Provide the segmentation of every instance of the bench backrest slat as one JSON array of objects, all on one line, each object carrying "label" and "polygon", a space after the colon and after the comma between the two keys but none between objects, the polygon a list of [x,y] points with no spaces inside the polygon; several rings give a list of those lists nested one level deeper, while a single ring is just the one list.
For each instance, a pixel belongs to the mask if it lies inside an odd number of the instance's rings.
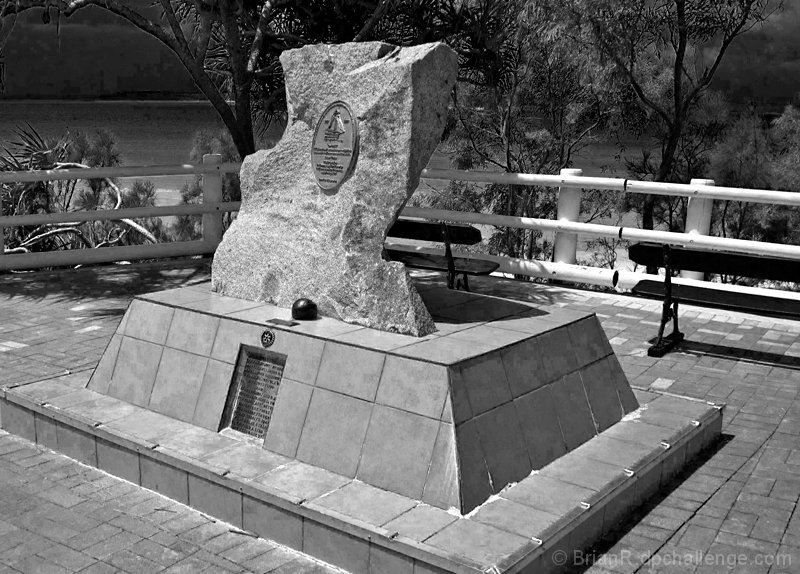
[{"label": "bench backrest slat", "polygon": [[[418,221],[399,218],[389,231],[387,236],[398,238],[440,242],[444,241],[441,223]],[[474,227],[466,225],[454,225],[448,224],[447,226],[450,242],[454,244],[473,245],[481,242],[482,238],[480,230]]]},{"label": "bench backrest slat", "polygon": [[[671,248],[672,267],[679,270],[692,271],[783,281],[800,282],[800,261],[774,259],[760,256],[731,254],[719,252],[697,251],[676,246]],[[664,267],[664,252],[661,244],[645,243],[637,243],[629,247],[629,258],[638,264],[656,267]]]}]

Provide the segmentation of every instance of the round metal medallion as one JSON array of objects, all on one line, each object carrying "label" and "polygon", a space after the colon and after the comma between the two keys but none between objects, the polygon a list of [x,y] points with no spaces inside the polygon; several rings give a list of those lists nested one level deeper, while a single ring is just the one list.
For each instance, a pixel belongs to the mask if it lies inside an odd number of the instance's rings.
[{"label": "round metal medallion", "polygon": [[337,190],[341,185],[354,171],[358,159],[359,149],[359,135],[357,118],[353,114],[348,105],[341,101],[336,101],[329,105],[322,114],[317,124],[314,134],[311,151],[311,162],[315,178],[321,190],[331,192]]},{"label": "round metal medallion", "polygon": [[275,339],[275,333],[271,330],[267,329],[262,333],[261,338],[262,347],[266,348],[270,347],[274,343]]}]

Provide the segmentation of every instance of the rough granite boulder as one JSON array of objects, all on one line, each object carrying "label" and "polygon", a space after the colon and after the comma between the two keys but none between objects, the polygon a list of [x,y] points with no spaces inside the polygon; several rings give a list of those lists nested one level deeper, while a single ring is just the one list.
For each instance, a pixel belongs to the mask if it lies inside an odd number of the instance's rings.
[{"label": "rough granite boulder", "polygon": [[[222,294],[289,307],[297,298],[306,297],[317,302],[321,314],[376,329],[422,336],[435,330],[432,319],[401,263],[385,261],[382,255],[386,234],[418,185],[421,172],[441,138],[450,94],[457,75],[457,55],[444,44],[436,43],[400,49],[380,42],[333,45],[313,45],[282,53],[281,62],[285,71],[289,122],[283,138],[276,147],[247,156],[241,169],[242,203],[238,218],[227,232],[215,255],[211,288]],[[335,191],[323,191],[316,182],[311,159],[311,146],[318,120],[329,105],[339,100],[347,104],[359,123],[360,150],[353,174]]]}]

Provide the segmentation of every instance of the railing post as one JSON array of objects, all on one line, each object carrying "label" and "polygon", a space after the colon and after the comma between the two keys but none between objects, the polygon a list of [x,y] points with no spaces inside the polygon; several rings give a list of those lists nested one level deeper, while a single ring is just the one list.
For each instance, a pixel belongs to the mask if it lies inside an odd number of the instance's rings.
[{"label": "railing post", "polygon": [[[224,228],[223,225],[223,212],[221,212],[203,214],[202,232],[204,242],[216,248],[219,244],[222,238]],[[221,203],[223,199],[222,176],[219,170],[212,173],[207,173],[203,174],[202,184],[204,204],[208,204]],[[202,157],[204,166],[213,165],[218,165],[222,163],[222,156],[219,154],[206,154]]]},{"label": "railing post", "polygon": [[[580,214],[581,189],[572,187],[559,187],[557,219],[561,221],[577,222]],[[560,263],[576,264],[577,234],[558,232],[555,234],[553,262]],[[582,169],[561,169],[560,176],[580,177],[583,173]]]},{"label": "railing post", "polygon": [[[685,229],[685,233],[690,234],[709,235],[711,223],[713,206],[713,199],[694,197],[688,199]],[[704,273],[693,271],[681,271],[680,277],[689,279],[704,280]],[[716,181],[709,179],[691,179],[691,185],[703,185],[714,186]]]}]

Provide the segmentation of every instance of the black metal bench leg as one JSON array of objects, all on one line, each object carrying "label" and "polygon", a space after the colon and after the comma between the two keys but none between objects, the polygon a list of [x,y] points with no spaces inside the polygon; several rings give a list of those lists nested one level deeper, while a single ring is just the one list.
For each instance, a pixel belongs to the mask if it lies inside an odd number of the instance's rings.
[{"label": "black metal bench leg", "polygon": [[[662,307],[662,313],[657,340],[648,350],[648,356],[655,357],[662,357],[684,339],[684,335],[679,331],[678,324],[678,301],[673,300],[672,293],[671,276],[672,272],[671,255],[669,245],[664,245],[665,289],[664,301]],[[666,325],[671,318],[673,322],[673,332],[665,337],[664,332]]]},{"label": "black metal bench leg", "polygon": [[468,281],[468,277],[466,273],[462,273],[462,279],[457,280],[457,288],[460,289],[463,287],[464,291],[470,292],[470,289]]},{"label": "black metal bench leg", "polygon": [[448,268],[448,288],[451,289],[457,288],[456,281],[457,277],[455,268],[454,259],[452,253],[448,227],[443,221],[441,225],[443,241],[445,245],[445,252]]},{"label": "black metal bench leg", "polygon": [[677,342],[681,342],[684,338],[684,334],[679,330],[678,319],[678,302],[674,300],[672,309],[673,323],[673,331],[669,337]]},{"label": "black metal bench leg", "polygon": [[665,327],[671,316],[670,304],[665,294],[665,299],[662,305],[662,311],[658,333],[657,340],[648,350],[648,355],[659,357],[664,355],[669,349],[665,349],[664,333]]}]

